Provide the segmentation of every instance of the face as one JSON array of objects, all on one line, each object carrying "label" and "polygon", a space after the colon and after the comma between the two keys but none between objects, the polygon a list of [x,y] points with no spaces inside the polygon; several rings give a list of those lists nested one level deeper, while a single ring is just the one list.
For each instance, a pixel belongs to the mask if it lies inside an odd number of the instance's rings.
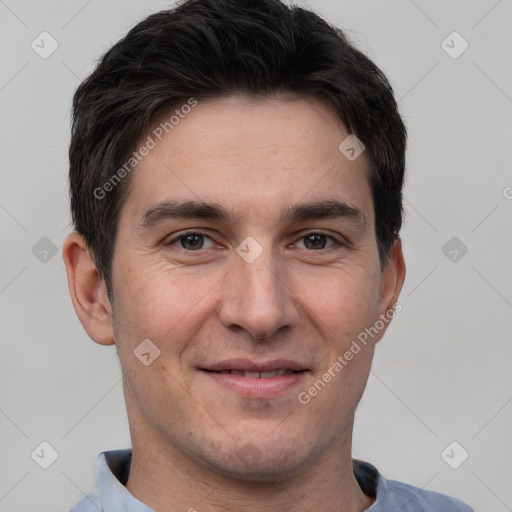
[{"label": "face", "polygon": [[[376,244],[374,210],[364,155],[351,162],[337,149],[348,133],[327,105],[312,99],[249,99],[236,97],[200,103],[151,150],[132,173],[130,191],[121,211],[112,265],[114,333],[116,345],[125,377],[125,393],[132,434],[160,444],[167,452],[184,455],[223,474],[255,479],[294,474],[337,443],[346,442],[351,432],[354,412],[366,384],[375,344],[385,329],[348,361],[345,355],[359,335],[391,307],[397,296],[396,269],[387,267],[381,272]],[[147,339],[144,352],[147,366],[134,355],[142,341]],[[344,360],[342,371],[335,363]]]}]

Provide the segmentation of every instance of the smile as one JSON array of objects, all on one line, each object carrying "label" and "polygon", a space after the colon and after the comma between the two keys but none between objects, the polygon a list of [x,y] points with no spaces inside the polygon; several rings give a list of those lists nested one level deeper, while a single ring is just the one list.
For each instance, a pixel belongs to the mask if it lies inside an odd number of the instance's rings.
[{"label": "smile", "polygon": [[264,362],[258,362],[245,359],[232,359],[218,362],[199,369],[209,380],[210,385],[214,385],[246,398],[259,399],[269,398],[282,396],[290,392],[299,385],[303,386],[304,379],[312,373],[301,363],[294,361],[281,359]]}]

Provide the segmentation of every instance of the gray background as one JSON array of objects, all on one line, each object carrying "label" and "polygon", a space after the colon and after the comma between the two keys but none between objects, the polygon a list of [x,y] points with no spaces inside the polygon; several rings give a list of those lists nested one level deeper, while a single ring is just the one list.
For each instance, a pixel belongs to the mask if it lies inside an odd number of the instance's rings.
[{"label": "gray background", "polygon": [[[436,1],[416,0],[319,0],[308,3],[335,25],[348,29],[351,39],[385,71],[395,89],[409,133],[406,197],[407,219],[402,233],[408,273],[401,299],[403,307],[378,347],[368,386],[356,416],[354,456],[374,463],[385,476],[460,497],[478,510],[502,512],[512,509],[512,413],[511,342],[512,285],[511,258],[512,176],[510,172],[512,133],[511,0]],[[0,222],[2,233],[0,280],[2,355],[0,362],[0,511],[65,511],[94,487],[96,457],[100,451],[130,446],[116,348],[98,346],[86,336],[71,306],[60,248],[70,230],[67,188],[67,153],[71,96],[81,80],[91,71],[94,61],[142,17],[170,4],[145,0],[114,1],[0,0],[2,64],[0,72],[1,152]],[[57,460],[45,471],[30,456],[44,440],[58,452]],[[37,37],[45,30],[58,42],[58,49],[45,60],[31,48],[32,41],[51,49],[50,40]],[[456,59],[464,41],[446,37],[456,30],[470,46]],[[454,470],[463,458],[465,449],[470,457]]]}]

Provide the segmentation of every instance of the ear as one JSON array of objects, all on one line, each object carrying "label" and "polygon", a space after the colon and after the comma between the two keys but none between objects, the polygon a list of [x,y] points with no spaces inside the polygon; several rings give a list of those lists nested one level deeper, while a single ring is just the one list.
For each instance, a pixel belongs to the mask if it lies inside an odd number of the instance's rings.
[{"label": "ear", "polygon": [[66,239],[63,245],[62,254],[66,267],[69,290],[75,311],[83,327],[90,337],[96,342],[103,345],[111,345],[115,343],[113,331],[111,305],[107,295],[105,283],[100,277],[95,265],[89,254],[88,247],[83,236],[76,232],[72,232]]},{"label": "ear", "polygon": [[381,284],[379,302],[379,318],[382,319],[385,325],[378,333],[375,338],[375,342],[378,342],[382,337],[395,313],[393,311],[399,312],[403,307],[399,304],[397,305],[399,295],[405,279],[406,271],[402,250],[401,240],[398,236],[394,241],[389,251],[385,266],[382,270],[381,275]]}]

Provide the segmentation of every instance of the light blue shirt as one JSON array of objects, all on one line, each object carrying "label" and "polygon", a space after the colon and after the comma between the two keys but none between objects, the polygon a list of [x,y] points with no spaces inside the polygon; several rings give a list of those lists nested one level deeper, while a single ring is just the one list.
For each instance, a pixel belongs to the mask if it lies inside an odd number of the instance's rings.
[{"label": "light blue shirt", "polygon": [[[475,512],[472,508],[457,499],[399,482],[383,478],[375,467],[368,463],[353,459],[354,474],[363,492],[377,499],[367,512]],[[102,452],[98,457],[97,465],[98,491],[86,496],[69,512],[154,512],[154,510],[145,505],[131,495],[124,485],[127,480],[130,468],[132,449]]]}]

